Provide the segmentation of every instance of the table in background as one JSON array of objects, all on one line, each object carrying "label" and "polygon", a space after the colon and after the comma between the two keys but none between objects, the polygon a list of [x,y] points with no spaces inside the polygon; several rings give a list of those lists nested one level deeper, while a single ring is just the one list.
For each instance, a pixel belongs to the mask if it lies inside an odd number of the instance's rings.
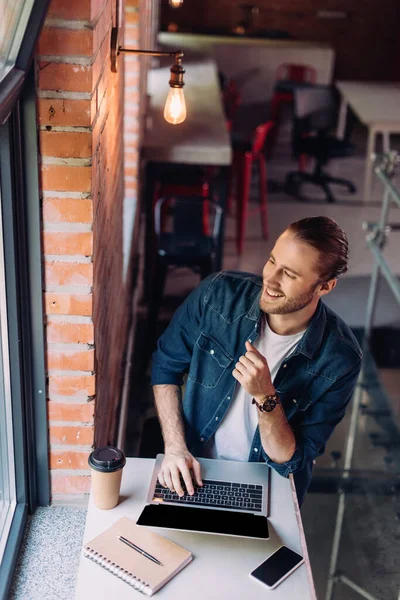
[{"label": "table in background", "polygon": [[312,66],[317,71],[317,82],[321,84],[331,84],[336,51],[328,43],[291,39],[256,38],[251,36],[229,35],[215,35],[175,32],[159,32],[157,38],[160,44],[169,48],[180,48],[184,53],[195,51],[210,55],[215,59],[219,70],[223,72],[227,78],[234,78],[239,87],[243,104],[249,104],[261,102],[269,103],[274,92],[276,73],[278,67],[285,63],[292,63]]},{"label": "table in background", "polygon": [[[185,56],[183,62],[186,72],[184,77],[185,85],[184,90],[187,109],[187,117],[184,123],[177,125],[172,125],[166,122],[163,116],[165,102],[169,89],[169,85],[171,60],[162,63],[168,65],[149,70],[148,83],[149,105],[147,113],[146,128],[142,145],[142,155],[147,162],[146,173],[146,189],[145,193],[147,232],[147,260],[154,252],[154,243],[152,239],[153,223],[152,205],[154,180],[157,176],[157,168],[159,164],[186,165],[210,167],[218,167],[218,194],[221,207],[225,208],[227,191],[228,171],[232,158],[231,144],[223,108],[217,70],[214,59],[206,56]],[[225,220],[222,216],[217,257],[217,270],[222,269],[223,247]]]},{"label": "table in background", "polygon": [[337,137],[344,138],[348,105],[352,109],[361,122],[368,128],[368,139],[366,153],[364,183],[363,193],[364,201],[369,201],[370,197],[373,167],[370,155],[375,151],[375,138],[377,133],[381,133],[383,137],[383,152],[390,152],[390,133],[400,133],[400,83],[344,81],[343,82],[336,82],[336,86],[340,92],[342,97],[337,130]]},{"label": "table in background", "polygon": [[[194,561],[157,593],[157,598],[176,600],[187,598],[195,600],[242,600],[247,597],[253,600],[265,600],[267,595],[275,600],[316,600],[314,587],[306,544],[292,476],[287,480],[272,470],[271,483],[269,529],[271,537],[268,541],[158,529],[158,533],[190,550],[194,556]],[[128,458],[123,473],[120,504],[112,510],[106,511],[95,508],[91,495],[89,502],[84,539],[87,543],[123,516],[136,521],[144,505],[154,465],[154,459]],[[127,600],[141,597],[130,586],[98,565],[81,555],[76,590],[75,600],[87,600],[92,597],[98,600],[108,600],[112,598]],[[272,592],[268,592],[266,587],[249,577],[249,573],[282,544],[287,545],[305,557],[305,564],[300,567]]]}]

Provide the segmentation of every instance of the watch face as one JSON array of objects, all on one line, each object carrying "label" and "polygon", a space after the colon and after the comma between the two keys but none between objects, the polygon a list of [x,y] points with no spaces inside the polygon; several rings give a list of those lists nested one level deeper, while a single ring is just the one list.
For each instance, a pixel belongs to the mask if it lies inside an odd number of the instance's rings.
[{"label": "watch face", "polygon": [[277,404],[277,401],[273,399],[267,399],[262,406],[262,410],[265,412],[270,412],[274,410]]}]

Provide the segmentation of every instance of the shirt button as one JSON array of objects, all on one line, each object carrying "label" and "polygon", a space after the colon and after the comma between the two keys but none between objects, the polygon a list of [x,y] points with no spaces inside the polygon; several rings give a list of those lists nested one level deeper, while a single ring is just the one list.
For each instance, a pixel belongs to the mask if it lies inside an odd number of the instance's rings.
[{"label": "shirt button", "polygon": [[201,442],[204,442],[204,438],[202,436],[200,439]]},{"label": "shirt button", "polygon": [[297,403],[297,400],[295,399],[293,399],[293,403]]},{"label": "shirt button", "polygon": [[230,400],[231,399],[228,395],[227,399]]},{"label": "shirt button", "polygon": [[258,452],[258,448],[254,448],[254,452]]},{"label": "shirt button", "polygon": [[211,351],[210,349],[210,354],[213,355],[215,351],[212,349]]},{"label": "shirt button", "polygon": [[219,417],[217,417],[219,416],[215,417],[215,420],[218,421]]},{"label": "shirt button", "polygon": [[285,364],[284,363],[283,368],[286,368],[287,366],[287,364]]}]

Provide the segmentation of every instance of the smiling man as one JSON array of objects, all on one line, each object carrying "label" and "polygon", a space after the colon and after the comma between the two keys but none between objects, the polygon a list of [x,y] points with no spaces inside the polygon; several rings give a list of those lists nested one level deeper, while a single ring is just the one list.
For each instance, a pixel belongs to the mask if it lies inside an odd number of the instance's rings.
[{"label": "smiling man", "polygon": [[[347,271],[348,245],[346,234],[331,218],[312,217],[291,224],[279,237],[263,269],[262,277],[247,273],[224,271],[208,277],[192,292],[175,314],[169,326],[158,342],[158,347],[153,356],[152,383],[165,446],[165,456],[159,476],[160,483],[182,495],[181,476],[190,495],[194,492],[194,483],[202,484],[199,462],[193,457],[198,456],[241,461],[265,461],[284,477],[293,472],[300,505],[311,482],[313,460],[324,452],[326,442],[343,416],[354,389],[361,366],[361,350],[350,329],[321,299],[336,286],[339,276]],[[187,373],[183,402],[180,388]]]}]

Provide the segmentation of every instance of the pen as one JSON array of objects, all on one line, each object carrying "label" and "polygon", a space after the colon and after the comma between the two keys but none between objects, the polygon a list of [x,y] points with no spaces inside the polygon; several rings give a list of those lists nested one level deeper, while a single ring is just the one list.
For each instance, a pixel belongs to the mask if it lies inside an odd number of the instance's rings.
[{"label": "pen", "polygon": [[139,547],[122,536],[118,536],[119,540],[121,541],[145,557],[159,565],[162,566],[162,563],[157,559]]}]

